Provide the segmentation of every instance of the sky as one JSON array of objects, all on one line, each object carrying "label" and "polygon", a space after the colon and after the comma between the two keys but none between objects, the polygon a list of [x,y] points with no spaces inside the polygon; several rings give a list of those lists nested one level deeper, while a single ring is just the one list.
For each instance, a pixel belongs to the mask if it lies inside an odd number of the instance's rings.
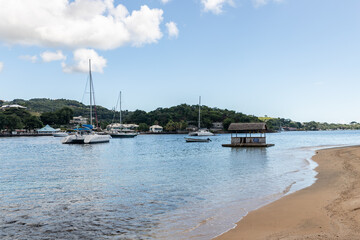
[{"label": "sky", "polygon": [[356,0],[152,0],[51,0],[0,0],[0,99],[4,100],[40,98],[61,98],[78,100],[88,104],[88,94],[84,94],[88,75],[88,60],[91,59],[94,85],[97,104],[111,109],[115,106],[120,91],[122,91],[122,109],[151,111],[159,107],[169,107],[184,103],[192,105],[197,103],[200,95],[204,105],[232,110],[258,116],[283,117],[303,122],[310,121],[344,123],[360,120],[358,108],[360,101],[360,1]]}]

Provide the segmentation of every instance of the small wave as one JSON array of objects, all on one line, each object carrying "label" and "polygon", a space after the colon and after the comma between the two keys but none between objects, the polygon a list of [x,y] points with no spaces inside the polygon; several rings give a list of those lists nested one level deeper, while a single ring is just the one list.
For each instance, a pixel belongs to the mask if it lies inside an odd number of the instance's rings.
[{"label": "small wave", "polygon": [[266,196],[260,199],[263,201],[269,201],[269,200],[273,201],[273,200],[281,197],[285,195],[289,192],[290,192],[291,189],[294,184],[296,184],[295,180],[294,182],[289,185],[281,192],[280,192]]},{"label": "small wave", "polygon": [[208,218],[203,220],[195,226],[192,228],[188,229],[182,232],[187,233],[193,231],[203,225],[204,225],[209,221],[213,220],[214,218],[215,217],[210,217]]},{"label": "small wave", "polygon": [[293,183],[286,187],[284,191],[282,192],[284,195],[288,193],[293,185],[297,183],[295,182],[293,182]]}]

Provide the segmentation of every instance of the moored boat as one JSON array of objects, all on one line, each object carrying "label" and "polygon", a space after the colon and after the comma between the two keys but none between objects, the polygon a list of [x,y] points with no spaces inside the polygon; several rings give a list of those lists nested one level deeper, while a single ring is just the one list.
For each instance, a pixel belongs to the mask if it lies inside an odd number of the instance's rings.
[{"label": "moored boat", "polygon": [[57,137],[65,137],[69,135],[68,133],[64,132],[57,132],[52,134],[54,135],[52,136]]},{"label": "moored boat", "polygon": [[209,131],[209,130],[205,128],[201,128],[201,120],[200,116],[201,108],[201,96],[199,96],[199,104],[198,121],[198,131],[192,132],[189,133],[189,136],[214,136],[214,134]]},{"label": "moored boat", "polygon": [[96,111],[95,96],[94,98],[93,84],[91,70],[91,61],[89,58],[89,68],[90,84],[89,82],[90,88],[90,125],[83,125],[82,128],[77,128],[75,134],[67,136],[66,137],[62,139],[62,143],[65,144],[85,144],[102,143],[106,143],[110,141],[111,137],[112,136],[100,134],[93,132],[93,126],[92,124],[93,116],[92,112],[93,108],[92,102],[94,101],[94,109],[96,120],[96,128],[99,129],[98,127],[98,123]]},{"label": "moored boat", "polygon": [[92,131],[92,125],[83,125],[83,127],[74,129],[74,130],[78,131],[74,134],[69,135],[62,139],[62,143],[65,144],[84,144],[103,143],[110,142],[111,136],[102,134],[98,134]]},{"label": "moored boat", "polygon": [[109,135],[113,138],[133,138],[137,136],[139,134],[135,133],[127,132],[116,131],[112,131],[114,132],[110,132]]},{"label": "moored boat", "polygon": [[203,138],[185,138],[186,142],[209,142],[212,140],[209,138],[205,138],[207,139]]},{"label": "moored boat", "polygon": [[[122,107],[121,100],[121,90],[119,94],[118,102],[116,105],[115,109],[117,108],[118,103],[120,103],[119,115],[120,129],[113,129],[108,132],[111,137],[114,138],[133,138],[137,136],[138,135],[136,132],[132,131],[124,131],[123,127],[124,127],[123,123],[122,122],[122,110],[121,105]],[[113,122],[115,118],[115,110],[114,111],[114,115]]]},{"label": "moored boat", "polygon": [[199,129],[198,131],[189,133],[189,136],[214,136],[213,132],[212,134],[208,129]]}]

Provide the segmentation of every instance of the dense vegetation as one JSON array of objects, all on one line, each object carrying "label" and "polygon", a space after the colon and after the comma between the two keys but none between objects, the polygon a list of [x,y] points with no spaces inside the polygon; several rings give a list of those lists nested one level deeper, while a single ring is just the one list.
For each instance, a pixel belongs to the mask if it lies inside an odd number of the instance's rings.
[{"label": "dense vegetation", "polygon": [[39,117],[32,115],[27,111],[22,109],[11,108],[6,110],[2,112],[0,112],[0,130],[2,129],[6,129],[10,131],[12,131],[16,129],[25,129],[30,130],[42,127],[43,123],[40,121]]},{"label": "dense vegetation", "polygon": [[[141,124],[140,129],[144,130],[148,129],[150,125],[159,124],[169,131],[184,130],[187,126],[192,125],[197,126],[198,116],[198,105],[192,105],[182,104],[180,105],[168,108],[159,108],[153,111],[147,112],[140,110],[136,110],[132,112],[128,111],[124,111],[122,112],[124,123],[130,123]],[[54,100],[42,98],[28,100],[16,99],[5,104],[17,104],[27,107],[27,110],[33,114],[39,116],[44,124],[57,125],[62,125],[66,123],[57,120],[60,113],[59,111],[63,109],[71,109],[73,116],[89,116],[89,106],[73,100],[59,99]],[[226,109],[210,108],[206,106],[202,106],[201,111],[201,127],[211,128],[213,122],[222,122],[226,130],[231,122],[257,122],[261,121],[257,117],[247,115]],[[101,106],[96,106],[98,118],[100,122],[101,127],[105,128],[107,124],[112,123],[114,116],[114,112]],[[116,116],[118,117],[119,113],[117,111]]]},{"label": "dense vegetation", "polygon": [[[28,100],[16,99],[10,102],[0,102],[0,105],[11,104],[18,104],[27,107],[27,110],[17,109],[8,109],[0,113],[0,129],[6,129],[10,130],[23,128],[31,130],[47,124],[57,127],[65,126],[69,126],[69,120],[74,116],[83,116],[88,117],[90,107],[74,100],[58,99],[54,100],[42,98]],[[320,123],[314,121],[302,123],[282,118],[258,117],[237,112],[232,110],[213,108],[201,106],[201,127],[211,128],[213,122],[222,122],[225,131],[232,122],[266,122],[269,129],[276,131],[280,129],[291,130],[304,130],[309,131],[324,130],[347,129],[360,129],[360,124],[356,122],[352,122],[348,124]],[[183,104],[168,108],[161,108],[148,112],[140,110],[122,112],[124,123],[132,123],[139,124],[139,131],[147,131],[151,125],[156,124],[163,126],[168,131],[174,131],[183,130],[190,126],[197,126],[198,118],[198,105],[193,105]],[[114,115],[113,111],[97,105],[97,114],[101,127],[104,128],[113,121]],[[117,111],[116,118],[120,115]]]},{"label": "dense vegetation", "polygon": [[[168,108],[159,108],[153,111],[148,112],[137,110],[133,112],[129,112],[125,118],[125,121],[129,123],[135,123],[137,124],[144,123],[148,125],[158,124],[165,127],[168,131],[177,130],[182,130],[191,125],[197,126],[198,122],[198,105],[193,105],[182,104],[180,105]],[[245,114],[225,109],[212,108],[205,106],[201,106],[201,127],[211,128],[213,122],[221,122],[224,124],[224,128],[227,129],[231,122],[261,122],[258,118],[254,116],[245,115]]]}]

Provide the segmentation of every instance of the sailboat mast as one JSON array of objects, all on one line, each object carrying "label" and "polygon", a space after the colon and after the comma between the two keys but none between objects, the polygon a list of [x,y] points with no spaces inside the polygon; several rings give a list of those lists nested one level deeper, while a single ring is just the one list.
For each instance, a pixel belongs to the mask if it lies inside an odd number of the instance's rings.
[{"label": "sailboat mast", "polygon": [[200,129],[200,115],[201,101],[201,96],[199,96],[199,107],[198,120],[198,129]]},{"label": "sailboat mast", "polygon": [[90,124],[93,125],[93,116],[92,109],[94,106],[94,110],[96,122],[96,128],[100,127],[99,126],[98,123],[98,119],[97,115],[95,99],[94,87],[92,79],[91,66],[91,59],[89,59],[89,67],[90,85]]},{"label": "sailboat mast", "polygon": [[89,83],[90,87],[90,125],[94,124],[92,122],[92,81],[91,66],[91,59],[89,59],[89,71],[90,85]]},{"label": "sailboat mast", "polygon": [[121,90],[119,95],[120,109],[120,129],[122,129],[122,111],[121,96]]}]

